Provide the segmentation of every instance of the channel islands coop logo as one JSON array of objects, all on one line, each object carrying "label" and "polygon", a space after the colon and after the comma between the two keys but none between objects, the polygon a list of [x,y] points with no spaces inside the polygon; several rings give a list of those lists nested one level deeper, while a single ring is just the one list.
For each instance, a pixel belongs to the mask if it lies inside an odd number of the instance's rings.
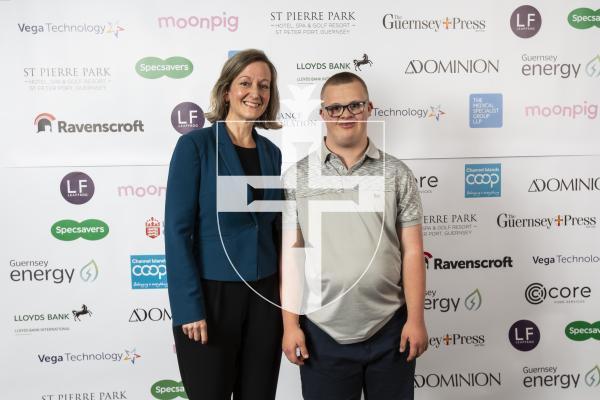
[{"label": "channel islands coop logo", "polygon": [[81,238],[87,240],[93,241],[102,239],[108,235],[109,231],[108,225],[103,221],[96,219],[88,219],[81,222],[78,222],[74,220],[65,219],[54,223],[51,228],[51,234],[57,239],[63,241],[73,241]]}]

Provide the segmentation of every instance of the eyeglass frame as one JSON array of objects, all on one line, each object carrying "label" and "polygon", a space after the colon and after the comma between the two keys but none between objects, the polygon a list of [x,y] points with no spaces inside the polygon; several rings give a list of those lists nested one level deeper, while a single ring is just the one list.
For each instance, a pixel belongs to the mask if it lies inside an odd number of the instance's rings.
[{"label": "eyeglass frame", "polygon": [[[325,110],[330,118],[339,118],[343,115],[345,110],[349,110],[347,111],[352,115],[357,115],[365,111],[365,106],[369,104],[369,100],[367,98],[366,100],[358,101],[353,101],[345,105],[338,104],[334,104],[327,106],[322,105],[321,108]],[[333,116],[329,108],[334,106],[343,108],[340,114],[336,116]],[[354,104],[360,104],[362,109],[358,112],[354,113],[350,110],[349,106]]]}]

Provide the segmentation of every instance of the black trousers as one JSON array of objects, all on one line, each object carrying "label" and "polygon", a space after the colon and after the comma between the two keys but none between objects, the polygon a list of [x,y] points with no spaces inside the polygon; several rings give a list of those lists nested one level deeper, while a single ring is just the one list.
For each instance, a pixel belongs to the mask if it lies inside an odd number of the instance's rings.
[{"label": "black trousers", "polygon": [[[204,345],[189,338],[183,334],[181,326],[173,327],[177,357],[183,384],[190,400],[230,400],[232,395],[234,400],[274,400],[275,396],[281,358],[282,321],[281,310],[261,298],[242,282],[231,282],[203,280],[202,285],[204,292],[208,338],[208,343]],[[280,305],[277,273],[261,280],[249,283],[259,294]]]},{"label": "black trousers", "polygon": [[401,332],[408,316],[405,305],[394,314],[393,318],[374,335],[366,341],[350,344],[340,344],[307,318],[302,318],[301,323],[305,336],[310,357],[300,369],[301,375],[303,398],[307,400],[360,400],[364,390],[364,400],[412,400],[414,396],[414,386],[415,360],[409,362],[405,361],[410,351],[409,344],[403,353],[399,352]]}]

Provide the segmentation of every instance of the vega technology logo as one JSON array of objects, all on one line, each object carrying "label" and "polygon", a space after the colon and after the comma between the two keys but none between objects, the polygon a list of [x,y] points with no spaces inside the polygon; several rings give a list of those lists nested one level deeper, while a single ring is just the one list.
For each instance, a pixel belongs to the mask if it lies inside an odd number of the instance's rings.
[{"label": "vega technology logo", "polygon": [[132,289],[163,289],[168,288],[166,270],[166,260],[164,255],[131,255],[130,259],[131,275]]},{"label": "vega technology logo", "polygon": [[486,94],[471,94],[469,98],[469,124],[470,128],[501,128],[503,124],[503,98],[501,93],[488,93]]},{"label": "vega technology logo", "polygon": [[567,20],[569,24],[574,28],[579,29],[587,29],[595,27],[600,29],[600,9],[595,10],[588,8],[579,8],[572,11],[568,14]]},{"label": "vega technology logo", "polygon": [[21,33],[29,33],[33,35],[46,34],[78,34],[107,35],[115,38],[119,37],[120,32],[124,31],[126,29],[118,22],[109,22],[105,24],[97,24],[79,23],[75,24],[46,22],[47,23],[38,24],[18,23],[17,26]]},{"label": "vega technology logo", "polygon": [[465,164],[465,198],[499,197],[501,196],[501,164]]},{"label": "vega technology logo", "polygon": [[90,219],[79,222],[67,219],[65,220],[61,220],[53,224],[51,228],[51,234],[57,239],[63,241],[72,241],[81,238],[94,241],[102,239],[108,235],[109,231],[108,225],[103,221],[96,219]]},{"label": "vega technology logo", "polygon": [[143,58],[136,63],[135,68],[137,74],[144,78],[151,79],[157,79],[166,76],[173,79],[181,79],[190,75],[193,71],[193,64],[187,58],[176,56],[164,60],[157,57],[147,57]]}]

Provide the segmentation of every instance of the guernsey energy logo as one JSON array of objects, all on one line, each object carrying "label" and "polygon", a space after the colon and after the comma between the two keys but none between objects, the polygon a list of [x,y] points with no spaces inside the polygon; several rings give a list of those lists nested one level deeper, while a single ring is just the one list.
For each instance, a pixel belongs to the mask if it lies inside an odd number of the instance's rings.
[{"label": "guernsey energy logo", "polygon": [[138,74],[144,78],[151,79],[157,79],[166,76],[175,79],[180,79],[189,76],[193,71],[193,65],[191,61],[183,57],[175,56],[163,60],[163,59],[156,57],[147,57],[143,58],[136,63],[135,69]]},{"label": "guernsey energy logo", "polygon": [[595,11],[589,8],[579,8],[572,11],[568,14],[567,20],[569,24],[574,28],[579,29],[588,29],[594,27],[600,28],[600,9],[596,10]]},{"label": "guernsey energy logo", "polygon": [[178,382],[173,380],[162,380],[153,384],[150,391],[153,397],[160,400],[172,400],[180,397],[184,399],[189,399],[182,384],[182,382]]},{"label": "guernsey energy logo", "polygon": [[595,323],[589,323],[585,321],[573,321],[565,327],[565,335],[570,339],[574,341],[585,341],[591,339],[600,340],[600,321],[596,321]]},{"label": "guernsey energy logo", "polygon": [[66,220],[61,220],[53,224],[51,228],[51,234],[57,239],[63,241],[72,241],[81,238],[88,240],[100,240],[107,236],[109,232],[109,226],[104,222],[97,219],[90,219],[79,222],[72,220],[64,219]]}]

